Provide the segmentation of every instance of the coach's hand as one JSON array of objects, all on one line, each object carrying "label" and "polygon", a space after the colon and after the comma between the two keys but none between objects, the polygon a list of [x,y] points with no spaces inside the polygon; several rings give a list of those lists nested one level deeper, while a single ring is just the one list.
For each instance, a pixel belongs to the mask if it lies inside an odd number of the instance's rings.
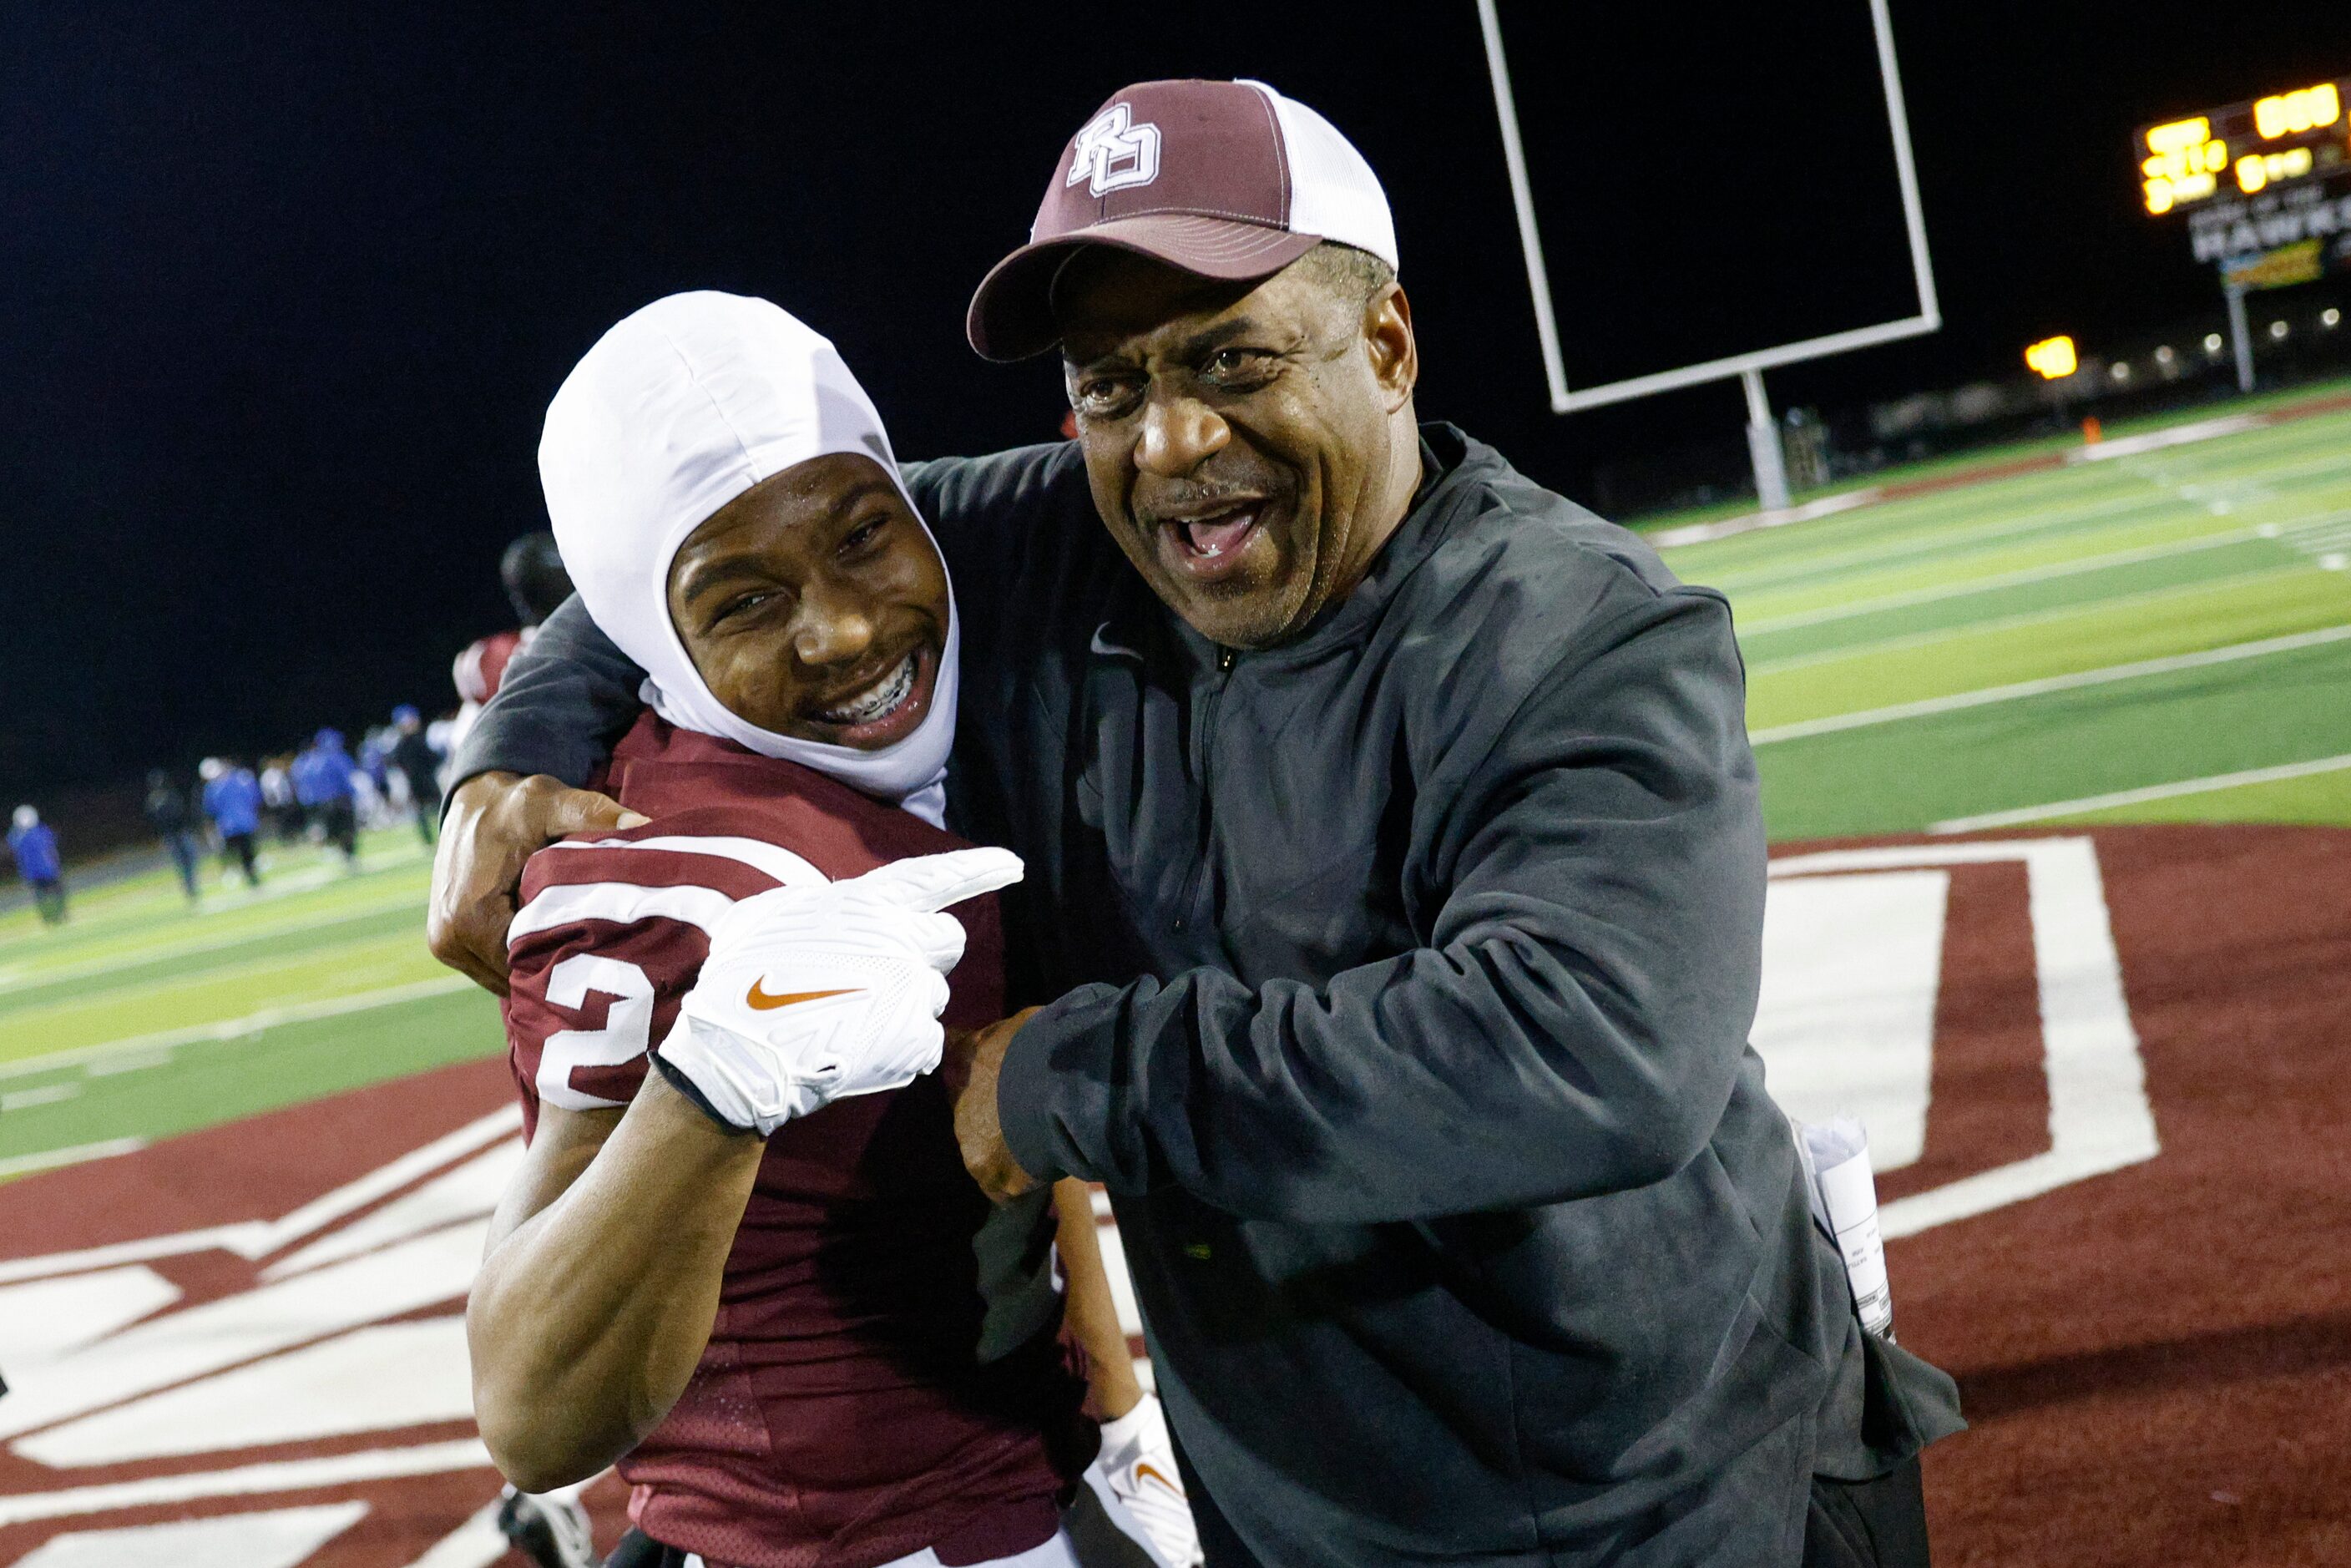
[{"label": "coach's hand", "polygon": [[1015,1034],[1039,1009],[1032,1008],[975,1031],[956,1031],[946,1042],[942,1071],[955,1097],[955,1125],[961,1154],[968,1174],[993,1202],[1004,1203],[1038,1186],[1040,1180],[1019,1165],[1003,1135],[998,1103],[998,1082],[1002,1062]]},{"label": "coach's hand", "polygon": [[507,992],[507,937],[524,864],[541,846],[571,834],[638,826],[650,820],[596,792],[570,789],[554,778],[489,771],[468,779],[452,795],[437,848],[427,920],[427,943],[434,956],[500,997]]}]

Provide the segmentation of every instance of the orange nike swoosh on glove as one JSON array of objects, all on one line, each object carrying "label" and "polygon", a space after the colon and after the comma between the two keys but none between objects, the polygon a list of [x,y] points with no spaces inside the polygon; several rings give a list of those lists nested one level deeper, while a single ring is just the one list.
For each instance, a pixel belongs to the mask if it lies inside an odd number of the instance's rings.
[{"label": "orange nike swoosh on glove", "polygon": [[1185,1495],[1181,1486],[1164,1476],[1146,1461],[1138,1461],[1134,1467],[1134,1473],[1138,1479],[1147,1475],[1167,1488],[1180,1497]]},{"label": "orange nike swoosh on glove", "polygon": [[755,981],[746,995],[746,1003],[755,1010],[768,1010],[821,998],[856,993],[860,988],[831,989],[775,995],[764,991],[764,978]]}]

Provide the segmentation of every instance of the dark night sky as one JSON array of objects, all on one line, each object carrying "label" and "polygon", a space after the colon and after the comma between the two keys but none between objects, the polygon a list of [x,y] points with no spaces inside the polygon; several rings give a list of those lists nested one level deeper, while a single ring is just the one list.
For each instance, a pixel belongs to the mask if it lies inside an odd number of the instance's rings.
[{"label": "dark night sky", "polygon": [[[665,291],[707,286],[769,295],[836,338],[914,456],[1048,437],[1061,411],[1052,366],[987,367],[959,339],[968,287],[1023,233],[1061,142],[1113,87],[1152,76],[1259,76],[1324,111],[1364,149],[1389,188],[1423,343],[1423,413],[1458,421],[1569,495],[1589,495],[1594,465],[1739,423],[1736,387],[1716,387],[1564,421],[1549,413],[1471,0],[1398,5],[566,6],[97,4],[0,12],[0,472],[7,476],[7,565],[0,584],[0,799],[115,779],[155,762],[284,746],[322,720],[351,727],[403,700],[446,706],[449,658],[507,618],[494,564],[507,539],[542,522],[532,453],[545,400],[580,351],[617,317]],[[1947,325],[1940,336],[1772,375],[1776,400],[1838,404],[2008,371],[2022,343],[2058,329],[2095,344],[2208,308],[2214,290],[2177,231],[2137,212],[2126,140],[2138,122],[2351,71],[2351,6],[2333,3],[1893,4]],[[1819,114],[1832,47],[1702,34],[1709,6],[1639,7],[1504,0],[1521,101],[1579,102],[1573,88],[1651,70],[1697,72]],[[1622,257],[1716,181],[1790,180],[1713,127],[1654,143],[1596,127],[1609,161],[1695,159],[1705,172],[1592,225]],[[1689,319],[1693,299],[1664,263],[1610,307],[1609,320]],[[1885,135],[1866,104],[1822,165],[1867,170]],[[1853,233],[1886,220],[1854,176]],[[1746,306],[1698,300],[1760,331]]]}]

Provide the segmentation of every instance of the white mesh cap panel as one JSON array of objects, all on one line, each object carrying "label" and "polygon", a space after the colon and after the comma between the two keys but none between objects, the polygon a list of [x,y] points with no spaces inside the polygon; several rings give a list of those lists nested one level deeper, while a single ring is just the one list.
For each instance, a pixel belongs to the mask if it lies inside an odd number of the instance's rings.
[{"label": "white mesh cap panel", "polygon": [[1249,80],[1244,83],[1265,94],[1274,108],[1290,171],[1290,191],[1289,226],[1292,233],[1315,235],[1370,252],[1396,268],[1399,265],[1393,216],[1383,188],[1368,162],[1346,138],[1315,110],[1283,96],[1262,82]]}]

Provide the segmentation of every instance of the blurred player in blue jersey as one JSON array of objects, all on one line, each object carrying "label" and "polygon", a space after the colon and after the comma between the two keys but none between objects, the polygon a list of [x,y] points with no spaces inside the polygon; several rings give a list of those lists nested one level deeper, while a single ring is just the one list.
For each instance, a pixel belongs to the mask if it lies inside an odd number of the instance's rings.
[{"label": "blurred player in blue jersey", "polygon": [[6,841],[19,875],[31,889],[43,923],[51,925],[61,924],[67,916],[67,900],[63,883],[61,860],[54,831],[42,821],[35,807],[26,803],[16,808]]},{"label": "blurred player in blue jersey", "polygon": [[330,727],[319,730],[312,746],[295,759],[291,771],[296,798],[307,813],[323,828],[326,838],[342,851],[350,870],[358,868],[356,800],[352,760],[346,751],[342,733]]},{"label": "blurred player in blue jersey", "polygon": [[201,767],[203,809],[219,836],[224,862],[235,860],[251,887],[259,884],[255,842],[262,802],[262,792],[254,772],[218,758],[206,758]]}]

